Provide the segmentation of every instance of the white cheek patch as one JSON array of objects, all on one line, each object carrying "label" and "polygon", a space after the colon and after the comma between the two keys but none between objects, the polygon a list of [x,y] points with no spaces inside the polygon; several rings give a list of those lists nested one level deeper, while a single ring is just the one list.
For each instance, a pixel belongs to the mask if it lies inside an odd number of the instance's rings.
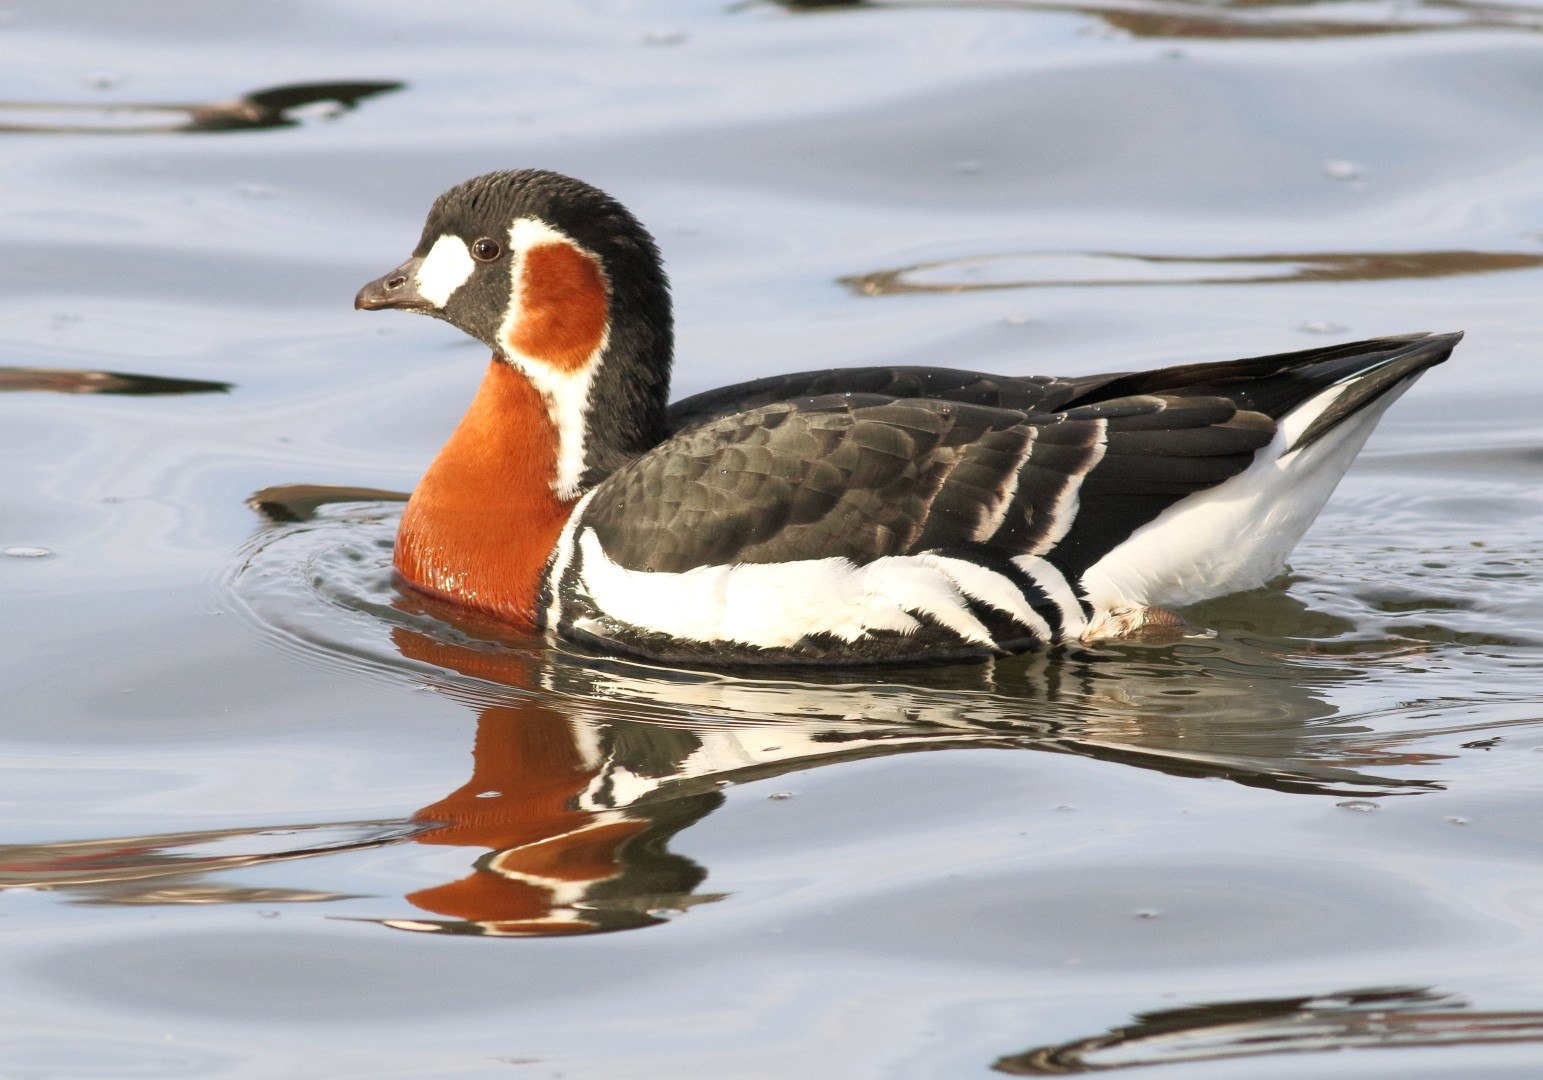
[{"label": "white cheek patch", "polygon": [[415,283],[419,294],[437,307],[443,308],[455,291],[469,279],[475,267],[475,262],[465,242],[453,235],[440,235],[415,273]]}]

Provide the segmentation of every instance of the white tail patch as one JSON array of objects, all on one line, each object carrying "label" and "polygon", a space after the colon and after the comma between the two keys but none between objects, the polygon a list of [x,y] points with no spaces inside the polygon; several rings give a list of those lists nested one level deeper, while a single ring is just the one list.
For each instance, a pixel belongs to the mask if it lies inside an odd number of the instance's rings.
[{"label": "white tail patch", "polygon": [[1283,418],[1273,441],[1258,451],[1254,463],[1242,473],[1213,488],[1182,500],[1142,527],[1087,570],[1082,579],[1085,595],[1098,611],[1163,605],[1180,606],[1215,596],[1257,587],[1283,571],[1286,559],[1321,510],[1386,409],[1405,391],[1412,380],[1393,388],[1311,444],[1287,454],[1285,448],[1348,387],[1348,381],[1326,389]]}]

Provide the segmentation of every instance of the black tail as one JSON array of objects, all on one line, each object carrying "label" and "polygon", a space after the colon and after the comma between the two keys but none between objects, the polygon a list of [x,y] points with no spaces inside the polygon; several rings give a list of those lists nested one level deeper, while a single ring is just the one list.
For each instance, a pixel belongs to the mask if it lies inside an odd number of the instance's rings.
[{"label": "black tail", "polygon": [[1140,394],[1171,394],[1227,397],[1246,409],[1263,413],[1277,420],[1326,388],[1354,379],[1358,381],[1307,428],[1290,449],[1306,446],[1398,385],[1447,359],[1464,334],[1415,334],[1381,338],[1310,350],[1214,363],[1191,364],[1150,371],[1082,379],[1073,398],[1059,407],[1066,408]]},{"label": "black tail", "polygon": [[1308,445],[1397,386],[1412,380],[1429,368],[1445,361],[1463,336],[1462,331],[1413,339],[1409,346],[1374,364],[1352,372],[1343,378],[1353,380],[1344,392],[1303,431],[1287,452]]}]

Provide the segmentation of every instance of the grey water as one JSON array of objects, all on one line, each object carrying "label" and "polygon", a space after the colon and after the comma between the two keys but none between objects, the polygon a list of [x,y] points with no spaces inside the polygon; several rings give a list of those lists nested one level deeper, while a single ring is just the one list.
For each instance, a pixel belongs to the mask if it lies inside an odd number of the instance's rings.
[{"label": "grey water", "polygon": [[[235,3],[0,0],[0,1043],[0,1077],[949,1077],[1129,1072],[1156,1077],[1533,1077],[1543,1073],[1543,209],[1543,6],[1523,3],[928,0],[859,3],[750,0],[424,5],[395,0]],[[1463,346],[1395,405],[1279,581],[1189,610],[1209,638],[1078,648],[984,665],[749,677],[598,659],[424,611],[389,576],[394,515],[476,387],[485,356],[443,324],[351,310],[353,291],[409,252],[432,197],[474,173],[527,165],[578,174],[626,202],[658,236],[677,292],[677,395],[785,370],[892,362],[1067,375],[1266,353],[1394,332],[1468,330]]]}]

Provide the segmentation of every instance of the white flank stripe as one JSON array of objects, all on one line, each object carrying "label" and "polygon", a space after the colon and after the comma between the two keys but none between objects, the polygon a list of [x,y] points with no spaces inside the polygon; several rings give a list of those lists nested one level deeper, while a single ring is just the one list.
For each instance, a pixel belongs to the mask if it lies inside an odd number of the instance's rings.
[{"label": "white flank stripe", "polygon": [[1033,449],[1036,440],[1032,431],[1010,474],[1008,482],[996,501],[985,515],[973,536],[973,540],[977,542],[987,541],[994,537],[1001,527],[1019,488],[1021,471]]},{"label": "white flank stripe", "polygon": [[912,611],[924,614],[966,640],[989,646],[995,645],[987,629],[969,610],[960,591],[951,578],[926,564],[923,557],[891,556],[854,569],[874,602],[892,604],[899,611]]},{"label": "white flank stripe", "polygon": [[1107,420],[1095,420],[1098,432],[1098,437],[1090,459],[1080,473],[1069,478],[1052,511],[1050,530],[1030,551],[1030,555],[1041,556],[1054,548],[1066,535],[1076,518],[1080,503],[1080,489],[1084,478],[1101,461],[1107,450]]},{"label": "white flank stripe", "polygon": [[546,619],[548,632],[555,631],[560,617],[561,607],[560,585],[564,574],[571,563],[575,551],[574,537],[581,517],[594,495],[593,491],[584,496],[574,507],[558,538],[552,563],[547,575],[551,594]]},{"label": "white flank stripe", "polygon": [[1209,490],[1185,498],[1136,531],[1083,574],[1083,585],[1090,602],[1099,610],[1152,606],[1177,606],[1262,585],[1284,569],[1285,560],[1327,501],[1387,407],[1410,386],[1413,380],[1391,390],[1308,446],[1285,455],[1284,450],[1338,395],[1344,386],[1330,387],[1283,418],[1273,442],[1258,451],[1254,463],[1242,473]]},{"label": "white flank stripe", "polygon": [[1080,635],[1086,625],[1082,607],[1065,577],[1054,565],[1036,555],[1016,556],[1012,561],[1038,585],[1061,612],[1062,620],[1061,640],[1070,640]]},{"label": "white flank stripe", "polygon": [[1049,643],[1054,635],[1047,621],[1031,608],[1016,585],[1006,576],[968,561],[929,554],[923,554],[915,557],[918,561],[935,567],[948,576],[962,593],[979,602],[987,604],[1004,612],[1031,630],[1044,642]]},{"label": "white flank stripe", "polygon": [[438,237],[415,274],[415,286],[419,294],[439,308],[443,309],[455,291],[469,279],[475,267],[475,262],[465,242],[458,237],[446,234]]},{"label": "white flank stripe", "polygon": [[596,534],[587,528],[579,538],[584,586],[598,608],[612,618],[644,630],[698,642],[724,641],[765,648],[790,647],[806,636],[822,633],[853,642],[878,629],[913,634],[920,626],[915,614],[928,617],[966,640],[990,647],[993,643],[985,627],[974,617],[953,578],[923,556],[892,556],[859,567],[842,557],[781,563],[703,566],[679,573],[635,571],[620,566],[607,556]]},{"label": "white flank stripe", "polygon": [[[560,499],[568,499],[576,496],[584,469],[586,420],[593,381],[609,341],[609,323],[595,350],[578,369],[570,372],[559,371],[536,359],[504,347],[504,354],[531,382],[543,396],[559,440],[556,475],[551,486]],[[594,259],[592,254],[561,232],[534,218],[521,218],[513,222],[508,233],[511,264],[512,295],[499,330],[498,341],[508,343],[521,315],[523,304],[521,294],[524,256],[534,247],[552,243],[566,244]]]}]

